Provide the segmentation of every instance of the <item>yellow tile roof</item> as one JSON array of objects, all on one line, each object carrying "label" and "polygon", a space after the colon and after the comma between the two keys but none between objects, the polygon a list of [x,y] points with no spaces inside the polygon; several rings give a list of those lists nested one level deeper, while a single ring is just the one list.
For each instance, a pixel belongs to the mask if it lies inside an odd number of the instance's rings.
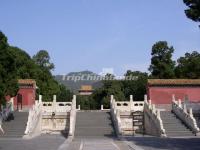
[{"label": "yellow tile roof", "polygon": [[80,90],[83,91],[88,91],[93,90],[91,85],[82,85]]},{"label": "yellow tile roof", "polygon": [[36,85],[36,81],[32,79],[19,79],[18,82],[20,84],[32,84]]},{"label": "yellow tile roof", "polygon": [[200,85],[200,79],[148,79],[148,85]]}]

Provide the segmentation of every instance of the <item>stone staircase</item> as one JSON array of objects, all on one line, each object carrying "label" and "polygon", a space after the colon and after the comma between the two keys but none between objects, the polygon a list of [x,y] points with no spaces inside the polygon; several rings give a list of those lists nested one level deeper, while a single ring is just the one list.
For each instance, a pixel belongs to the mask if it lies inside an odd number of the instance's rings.
[{"label": "stone staircase", "polygon": [[13,117],[7,121],[3,122],[3,123],[2,127],[5,133],[4,135],[2,134],[0,134],[0,138],[21,138],[23,137],[26,126],[26,125],[28,118],[28,112],[19,112],[15,111],[13,115],[15,117]]},{"label": "stone staircase", "polygon": [[75,133],[75,137],[89,137],[93,136],[98,137],[110,137],[115,136],[115,134],[111,118],[110,112],[77,112],[76,120]]},{"label": "stone staircase", "polygon": [[160,112],[161,120],[162,118],[164,128],[166,132],[167,137],[181,137],[190,136],[194,136],[194,135],[191,130],[186,127],[181,121],[180,119],[176,118],[175,114],[174,114],[170,111],[162,111]]}]

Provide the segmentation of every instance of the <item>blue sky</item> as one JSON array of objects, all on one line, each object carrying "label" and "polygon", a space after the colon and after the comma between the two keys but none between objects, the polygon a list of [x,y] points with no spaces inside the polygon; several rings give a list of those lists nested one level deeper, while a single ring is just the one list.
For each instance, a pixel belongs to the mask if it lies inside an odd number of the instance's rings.
[{"label": "blue sky", "polygon": [[46,0],[36,0],[32,1],[28,0],[0,0],[0,30],[4,32],[8,38],[10,44],[21,48],[26,51],[32,56],[40,49],[44,49],[48,50],[52,60],[56,67],[53,74],[64,74],[73,71],[91,70],[97,73],[101,72],[102,68],[113,68],[116,74],[121,75],[125,73],[127,69],[145,71],[147,71],[151,57],[151,47],[156,41],[165,40],[175,48],[174,59],[184,55],[185,52],[190,52],[195,50],[200,52],[200,31],[197,24],[186,18],[184,11],[186,7],[181,0],[141,0],[136,2],[135,0]]}]

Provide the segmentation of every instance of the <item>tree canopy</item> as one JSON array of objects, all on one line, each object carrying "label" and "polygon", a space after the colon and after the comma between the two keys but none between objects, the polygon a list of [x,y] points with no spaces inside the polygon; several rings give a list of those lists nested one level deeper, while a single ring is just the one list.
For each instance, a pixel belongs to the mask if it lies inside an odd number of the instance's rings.
[{"label": "tree canopy", "polygon": [[17,84],[18,79],[35,79],[38,87],[39,87],[38,91],[38,95],[39,94],[43,95],[43,99],[46,100],[52,100],[52,96],[55,94],[58,98],[58,100],[63,101],[71,100],[71,95],[70,91],[56,81],[51,73],[51,69],[55,68],[54,67],[53,63],[50,62],[50,57],[48,53],[48,52],[43,50],[38,52],[34,57],[33,59],[24,51],[19,48],[12,46],[10,46],[7,42],[7,38],[1,31],[0,34],[0,97],[1,103],[5,103],[5,98],[7,95],[14,96],[17,94],[18,88],[18,82]]},{"label": "tree canopy", "polygon": [[124,92],[126,99],[129,99],[129,96],[132,95],[133,95],[134,100],[144,100],[144,96],[146,93],[146,87],[148,76],[148,74],[144,72],[136,71],[134,71],[128,70],[125,75],[126,76],[132,76],[136,77],[135,80],[129,80],[131,81],[127,80],[123,81],[123,86]]},{"label": "tree canopy", "polygon": [[191,53],[186,53],[184,57],[180,57],[177,61],[178,65],[177,63],[176,72],[175,70],[177,78],[183,78],[196,79],[200,78],[200,53],[196,52],[198,51],[194,51]]},{"label": "tree canopy", "polygon": [[8,95],[12,96],[16,95],[16,94],[18,90],[17,78],[15,75],[17,72],[16,61],[14,56],[12,52],[9,48],[9,46],[7,42],[7,38],[1,31],[0,34],[0,103],[4,103],[5,101],[5,96]]},{"label": "tree canopy", "polygon": [[154,78],[161,78],[159,79],[166,78],[173,78],[175,77],[174,70],[175,66],[175,62],[172,59],[172,55],[174,51],[174,48],[172,46],[168,46],[168,43],[165,41],[158,41],[160,42],[156,42],[152,47],[152,51],[151,54],[152,56],[151,60],[151,64],[149,68],[149,70],[151,73],[151,77]]},{"label": "tree canopy", "polygon": [[[200,0],[183,0],[183,1],[186,5],[187,7],[188,5],[188,9],[185,10],[185,13],[188,18],[196,22],[200,22]],[[200,25],[199,26],[200,28]]]},{"label": "tree canopy", "polygon": [[50,62],[50,57],[47,51],[45,50],[40,50],[37,54],[33,56],[33,59],[35,62],[37,64],[41,67],[46,69],[50,71],[50,70],[54,69],[54,64]]}]

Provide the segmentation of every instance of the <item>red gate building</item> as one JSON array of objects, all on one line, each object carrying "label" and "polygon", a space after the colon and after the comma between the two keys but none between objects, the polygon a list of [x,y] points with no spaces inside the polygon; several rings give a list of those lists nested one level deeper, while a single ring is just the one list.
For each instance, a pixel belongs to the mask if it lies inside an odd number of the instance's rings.
[{"label": "red gate building", "polygon": [[17,109],[17,108],[20,109],[30,108],[35,102],[36,94],[36,81],[32,79],[20,79],[18,80],[19,88],[18,92],[15,98],[14,99],[14,108]]},{"label": "red gate building", "polygon": [[179,99],[184,100],[186,96],[187,98],[190,102],[195,102],[200,103],[200,79],[149,79],[147,85],[147,91],[148,99],[151,99],[152,103],[155,104],[171,104],[172,102],[172,95],[174,94],[176,99]]}]

